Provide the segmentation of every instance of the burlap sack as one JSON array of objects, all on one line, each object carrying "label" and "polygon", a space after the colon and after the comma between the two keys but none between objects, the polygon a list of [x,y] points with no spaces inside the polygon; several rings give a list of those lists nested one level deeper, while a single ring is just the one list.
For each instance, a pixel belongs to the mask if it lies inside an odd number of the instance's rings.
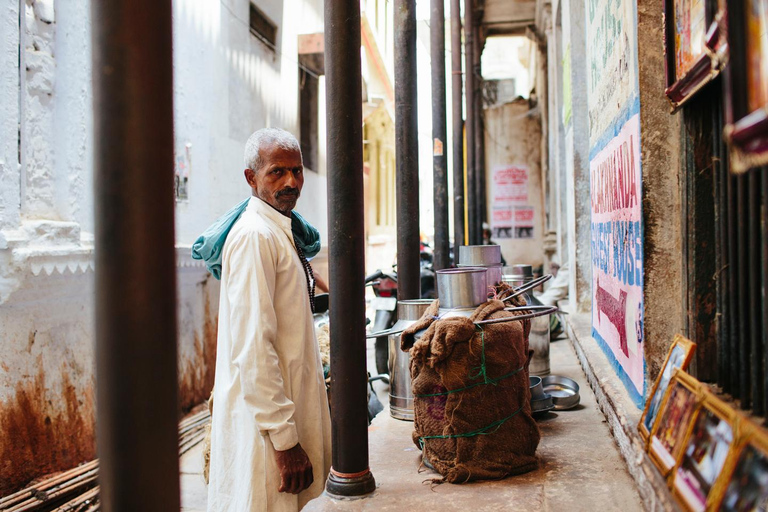
[{"label": "burlap sack", "polygon": [[[539,429],[531,415],[528,375],[529,352],[528,348],[529,320],[477,326],[473,323],[480,320],[509,317],[516,313],[502,311],[508,305],[499,300],[491,300],[477,308],[470,318],[452,318],[435,321],[439,305],[436,300],[419,320],[402,334],[401,348],[410,352],[415,417],[413,439],[422,450],[425,458],[449,483],[464,483],[472,480],[498,479],[532,470],[537,467],[536,449],[540,438]],[[426,328],[424,335],[414,345],[414,334]],[[502,284],[501,294],[509,293],[508,288]]]}]

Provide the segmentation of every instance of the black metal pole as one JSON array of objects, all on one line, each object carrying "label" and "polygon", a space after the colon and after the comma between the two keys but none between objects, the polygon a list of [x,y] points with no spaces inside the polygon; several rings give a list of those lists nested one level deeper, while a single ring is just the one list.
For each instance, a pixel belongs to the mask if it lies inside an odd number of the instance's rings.
[{"label": "black metal pole", "polygon": [[99,470],[102,508],[107,511],[179,511],[178,414],[176,323],[176,271],[173,188],[172,27],[171,0],[102,0],[92,3],[95,220],[96,307],[96,370]]},{"label": "black metal pole", "polygon": [[467,227],[470,245],[476,245],[478,236],[477,229],[477,205],[478,199],[476,187],[477,183],[476,173],[475,142],[476,123],[475,119],[476,113],[474,67],[474,39],[475,35],[474,24],[474,0],[465,0],[464,34],[465,44],[465,94],[466,116],[465,129],[466,135],[467,195],[465,199],[467,203],[468,217]]},{"label": "black metal pole", "polygon": [[458,264],[459,246],[464,244],[465,229],[464,220],[464,176],[463,125],[462,59],[460,0],[451,0],[451,36],[452,88],[453,166],[454,218],[454,263]]},{"label": "black metal pole", "polygon": [[419,217],[418,140],[417,95],[416,27],[415,0],[396,0],[394,12],[395,90],[396,172],[398,300],[420,298],[420,263]]},{"label": "black metal pole", "polygon": [[369,468],[367,418],[364,275],[365,271],[362,104],[349,98],[359,98],[362,87],[360,52],[361,42],[360,4],[358,0],[325,0],[325,40],[326,74],[328,194],[330,287],[335,291],[330,297],[331,361],[332,467],[325,489],[332,497],[359,496],[375,491],[375,482]]},{"label": "black metal pole", "polygon": [[430,21],[432,81],[432,127],[433,139],[434,241],[434,261],[433,266],[435,270],[443,269],[450,266],[449,257],[449,236],[448,189],[446,143],[447,134],[446,117],[445,32],[445,23],[444,0],[432,0]]},{"label": "black metal pole", "polygon": [[475,224],[475,231],[477,238],[474,244],[483,244],[483,234],[482,225],[487,216],[486,208],[485,169],[485,142],[484,131],[483,98],[482,90],[483,84],[481,68],[482,39],[481,28],[478,20],[476,20],[475,37],[473,48],[474,54],[474,83],[476,88],[475,97],[475,175],[476,182],[475,189],[477,195]]}]

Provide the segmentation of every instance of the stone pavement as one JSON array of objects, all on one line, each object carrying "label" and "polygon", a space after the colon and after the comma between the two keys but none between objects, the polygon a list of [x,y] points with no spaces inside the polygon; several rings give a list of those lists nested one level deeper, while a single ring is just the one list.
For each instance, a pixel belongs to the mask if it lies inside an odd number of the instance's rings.
[{"label": "stone pavement", "polygon": [[[499,481],[452,485],[430,485],[429,480],[440,475],[420,467],[420,454],[411,440],[412,423],[391,419],[387,409],[377,417],[369,428],[370,466],[377,482],[377,491],[366,499],[335,501],[324,495],[308,504],[304,511],[397,511],[409,509],[472,512],[507,510],[556,511],[642,511],[643,507],[633,481],[626,469],[602,414],[597,408],[594,396],[586,381],[569,340],[562,339],[552,344],[551,359],[552,373],[576,379],[581,388],[581,403],[575,410],[551,412],[539,421],[543,437],[539,446],[540,468],[533,472]],[[182,510],[188,512],[205,511],[206,490],[201,473],[200,445],[182,457]]]}]

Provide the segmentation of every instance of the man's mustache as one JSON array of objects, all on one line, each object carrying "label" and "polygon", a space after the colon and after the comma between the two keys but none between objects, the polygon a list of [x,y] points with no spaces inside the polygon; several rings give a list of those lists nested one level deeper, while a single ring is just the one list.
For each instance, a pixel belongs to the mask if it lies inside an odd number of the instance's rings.
[{"label": "man's mustache", "polygon": [[299,194],[299,189],[297,188],[289,188],[291,187],[279,191],[276,195],[276,197],[279,198],[285,195],[293,195],[298,196]]}]

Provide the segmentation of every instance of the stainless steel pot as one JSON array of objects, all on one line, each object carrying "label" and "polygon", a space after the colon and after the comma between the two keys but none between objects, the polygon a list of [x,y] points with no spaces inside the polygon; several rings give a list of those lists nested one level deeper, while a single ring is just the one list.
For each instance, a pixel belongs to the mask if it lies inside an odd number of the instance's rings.
[{"label": "stainless steel pot", "polygon": [[392,417],[402,420],[413,421],[414,416],[413,409],[413,397],[409,366],[409,353],[401,350],[400,345],[402,331],[420,319],[432,301],[431,299],[398,300],[397,307],[398,320],[392,329],[395,333],[388,336],[389,346],[390,396],[390,413]]},{"label": "stainless steel pot", "polygon": [[502,281],[503,276],[501,259],[501,248],[497,245],[476,245],[472,246],[459,246],[459,268],[476,267],[486,268],[487,274],[487,285],[492,286],[497,284]]},{"label": "stainless steel pot", "polygon": [[449,309],[460,308],[473,308],[487,301],[489,291],[487,277],[485,268],[477,267],[460,267],[440,270],[436,271],[437,291],[441,307]]}]

